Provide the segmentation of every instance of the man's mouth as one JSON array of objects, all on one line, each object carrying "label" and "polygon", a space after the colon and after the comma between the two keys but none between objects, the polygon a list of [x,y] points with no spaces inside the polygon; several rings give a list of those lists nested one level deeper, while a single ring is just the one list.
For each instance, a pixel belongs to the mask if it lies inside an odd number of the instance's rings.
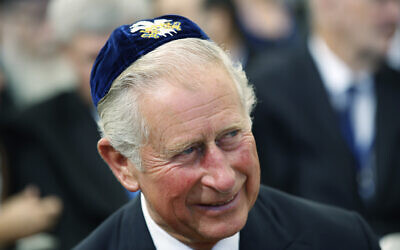
[{"label": "man's mouth", "polygon": [[222,206],[227,204],[234,200],[234,199],[236,196],[237,195],[233,195],[233,196],[226,200],[216,202],[212,203],[204,204],[200,204],[203,206],[207,206],[211,207],[216,206]]},{"label": "man's mouth", "polygon": [[219,214],[221,212],[229,210],[235,208],[238,204],[240,193],[241,192],[238,192],[228,198],[221,200],[204,203],[198,205],[198,208],[208,213],[212,213],[210,215],[215,213]]}]

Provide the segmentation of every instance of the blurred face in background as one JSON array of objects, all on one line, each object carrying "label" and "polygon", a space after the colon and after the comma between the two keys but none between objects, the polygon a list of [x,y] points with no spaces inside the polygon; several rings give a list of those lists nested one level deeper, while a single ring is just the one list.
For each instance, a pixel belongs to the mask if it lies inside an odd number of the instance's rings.
[{"label": "blurred face in background", "polygon": [[175,14],[184,16],[192,20],[196,23],[201,27],[203,26],[204,18],[204,14],[202,7],[204,0],[192,0],[188,1],[176,0],[154,0],[153,2],[154,16],[159,16],[169,14]]},{"label": "blurred face in background", "polygon": [[90,84],[90,75],[92,67],[98,53],[106,42],[109,35],[103,35],[92,33],[82,33],[77,34],[68,44],[66,48],[66,52],[69,59],[77,77],[78,82],[77,83],[79,92],[86,102],[91,103]]},{"label": "blurred face in background", "polygon": [[267,40],[284,38],[289,35],[292,27],[291,19],[291,15],[285,5],[285,1],[279,0],[232,0],[236,5],[238,14],[241,20],[241,22],[249,32],[258,37]]},{"label": "blurred face in background", "polygon": [[[44,0],[30,1],[22,0],[24,1],[15,1],[15,3],[11,3],[2,7],[7,9],[0,10],[0,22],[5,23],[0,25],[4,25],[4,29],[7,34],[7,37],[3,35],[5,39],[10,40],[17,49],[24,53],[37,57],[47,56],[48,53],[52,53],[53,51],[51,32],[48,25],[45,15],[46,6],[48,1]],[[1,34],[0,39],[2,39]]]},{"label": "blurred face in background", "polygon": [[400,0],[314,0],[313,3],[319,5],[322,9],[316,9],[316,11],[321,11],[320,20],[325,19],[323,22],[328,25],[330,32],[331,39],[345,43],[349,46],[349,49],[355,51],[359,57],[369,60],[382,59],[388,49],[389,44],[395,32],[396,26],[400,19]]}]

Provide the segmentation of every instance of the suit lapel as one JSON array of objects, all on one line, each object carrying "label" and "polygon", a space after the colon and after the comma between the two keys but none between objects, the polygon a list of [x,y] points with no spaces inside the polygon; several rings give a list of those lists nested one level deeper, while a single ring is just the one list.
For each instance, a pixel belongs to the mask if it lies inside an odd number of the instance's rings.
[{"label": "suit lapel", "polygon": [[397,74],[385,67],[378,73],[375,79],[375,85],[377,100],[376,127],[376,134],[375,145],[377,160],[377,178],[378,196],[384,199],[387,198],[387,194],[393,194],[396,189],[389,183],[398,183],[397,177],[399,174],[394,171],[399,171],[398,168],[391,167],[394,163],[393,160],[399,149],[398,142],[400,134],[400,118],[399,114],[400,100],[400,79],[399,74]]},{"label": "suit lapel", "polygon": [[[280,212],[271,206],[276,201],[269,199],[269,188],[261,187],[260,192],[260,196],[249,213],[245,227],[240,232],[240,236],[239,249],[244,250],[250,249],[253,250],[308,250],[313,249],[311,241],[313,237],[312,232],[305,231],[300,234],[292,235],[288,232],[293,230],[285,227],[279,217],[283,215],[277,216]],[[260,201],[261,198],[264,201]]]},{"label": "suit lapel", "polygon": [[268,219],[264,220],[264,214],[261,221],[259,213],[254,207],[249,214],[247,222],[244,228],[240,232],[240,238],[239,249],[244,250],[249,249],[256,250],[260,249],[265,250],[281,250],[286,249],[290,245],[292,240],[290,238],[286,233],[287,232],[276,223],[274,218],[267,212],[267,218]]},{"label": "suit lapel", "polygon": [[120,220],[122,220],[120,237],[119,242],[122,244],[116,249],[123,250],[128,250],[132,249],[143,250],[156,250],[152,239],[146,224],[142,211],[140,197],[141,194],[135,197],[135,201],[131,207],[126,211],[125,216]]},{"label": "suit lapel", "polygon": [[317,123],[314,129],[318,128],[321,129],[320,134],[326,138],[318,138],[325,143],[330,143],[336,152],[341,152],[341,154],[346,154],[351,158],[351,154],[347,144],[344,139],[340,130],[338,116],[331,103],[327,91],[324,86],[321,76],[307,47],[302,53],[305,53],[299,58],[302,58],[302,65],[305,65],[300,69],[304,72],[299,72],[304,78],[302,81],[305,94],[300,102],[306,103],[314,119],[313,123]]}]

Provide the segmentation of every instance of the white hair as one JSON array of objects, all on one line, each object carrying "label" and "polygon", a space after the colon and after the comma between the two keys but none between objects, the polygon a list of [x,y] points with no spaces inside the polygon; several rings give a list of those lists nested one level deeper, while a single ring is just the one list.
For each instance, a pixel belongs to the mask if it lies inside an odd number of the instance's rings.
[{"label": "white hair", "polygon": [[48,7],[47,14],[47,18],[54,32],[54,36],[57,41],[61,43],[68,43],[73,37],[81,32],[87,32],[103,34],[107,34],[116,27],[128,22],[132,22],[149,17],[151,9],[149,1],[145,0],[71,0],[51,0]]},{"label": "white hair", "polygon": [[109,92],[98,104],[99,120],[98,124],[102,136],[108,139],[113,147],[130,160],[140,170],[142,170],[140,152],[141,146],[145,144],[148,138],[149,133],[149,129],[144,118],[140,113],[139,98],[146,91],[151,91],[155,89],[156,85],[156,79],[173,79],[180,83],[185,83],[184,79],[192,78],[193,67],[203,68],[207,65],[219,65],[225,68],[235,83],[240,99],[242,106],[248,117],[249,123],[251,124],[250,115],[256,100],[253,88],[249,84],[245,74],[240,64],[234,64],[226,53],[213,42],[195,38],[187,38],[169,42],[148,53],[136,61],[115,79]]}]

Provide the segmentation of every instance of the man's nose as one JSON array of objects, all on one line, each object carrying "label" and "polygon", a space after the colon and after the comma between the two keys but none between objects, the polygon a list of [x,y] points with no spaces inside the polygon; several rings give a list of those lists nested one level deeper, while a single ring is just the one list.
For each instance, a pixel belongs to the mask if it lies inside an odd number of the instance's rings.
[{"label": "man's nose", "polygon": [[233,191],[235,184],[235,172],[223,151],[214,144],[207,149],[202,162],[203,167],[207,173],[202,177],[202,184],[217,191],[221,193],[229,193]]}]

